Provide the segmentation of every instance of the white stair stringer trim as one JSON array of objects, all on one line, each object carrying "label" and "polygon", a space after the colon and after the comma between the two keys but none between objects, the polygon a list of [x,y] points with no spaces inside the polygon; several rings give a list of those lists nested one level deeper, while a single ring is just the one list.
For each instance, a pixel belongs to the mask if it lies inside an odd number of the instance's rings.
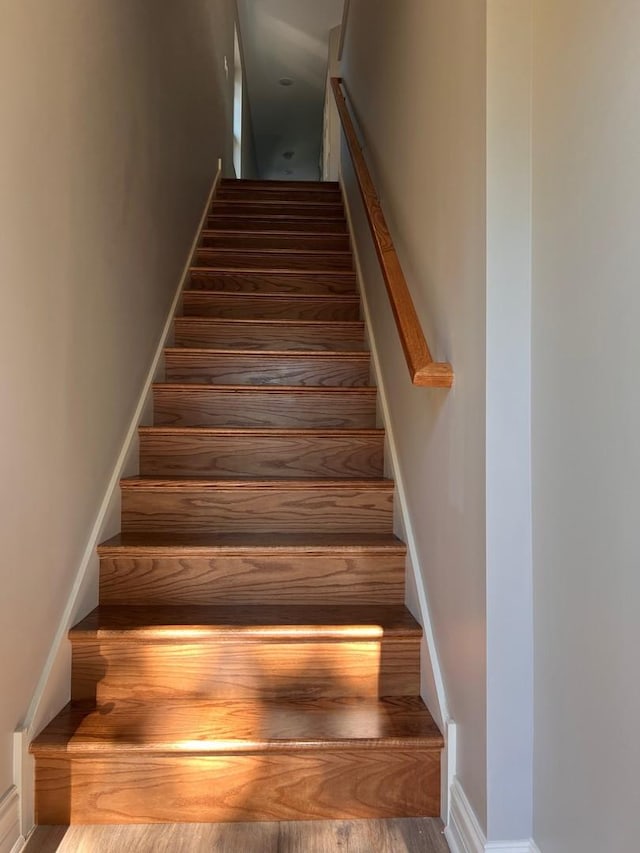
[{"label": "white stair stringer trim", "polygon": [[353,217],[349,199],[341,179],[340,184],[350,236],[355,268],[362,304],[373,369],[377,383],[381,417],[385,428],[390,464],[394,479],[397,504],[402,520],[412,576],[417,594],[419,615],[430,659],[437,698],[440,720],[445,736],[445,746],[442,764],[443,777],[442,816],[446,824],[449,811],[448,795],[453,781],[456,766],[455,745],[455,721],[450,718],[444,683],[437,652],[424,580],[418,568],[420,563],[404,482],[399,463],[399,456],[393,428],[383,375],[380,368],[380,360],[371,318],[370,310],[364,283],[363,267],[360,258],[359,248],[356,243]]},{"label": "white stair stringer trim", "polygon": [[[70,683],[69,665],[60,668],[60,661],[70,628],[77,619],[77,609],[80,603],[80,596],[90,573],[98,545],[104,538],[104,532],[117,495],[121,478],[136,446],[138,429],[151,405],[153,384],[161,373],[163,353],[172,330],[173,323],[199,242],[201,232],[204,227],[212,200],[222,176],[222,162],[219,158],[216,172],[191,246],[148,372],[126,434],[102,500],[47,659],[23,723],[15,733],[14,742],[14,771],[18,787],[17,794],[20,805],[20,824],[23,838],[27,836],[34,824],[33,795],[27,796],[28,791],[33,792],[35,781],[33,763],[28,754],[28,746],[39,730],[49,720],[40,720],[39,716],[44,698],[53,679],[62,675]],[[0,853],[5,852],[0,845]]]},{"label": "white stair stringer trim", "polygon": [[24,847],[25,840],[21,833],[20,824],[20,799],[17,787],[14,784],[0,799],[0,853],[16,853]]},{"label": "white stair stringer trim", "polygon": [[452,853],[542,853],[532,839],[508,841],[488,842],[481,828],[478,820],[459,781],[456,776],[451,787],[449,820],[445,830],[445,837]]}]

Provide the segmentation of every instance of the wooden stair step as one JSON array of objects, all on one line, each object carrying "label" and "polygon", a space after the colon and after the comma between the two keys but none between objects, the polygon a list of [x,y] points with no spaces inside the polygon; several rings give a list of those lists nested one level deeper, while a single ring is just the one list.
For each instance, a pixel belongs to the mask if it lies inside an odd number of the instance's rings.
[{"label": "wooden stair step", "polygon": [[345,216],[343,203],[330,200],[323,202],[286,201],[276,200],[272,201],[228,200],[218,200],[214,198],[209,209],[209,215],[227,214],[236,215],[250,215],[266,217],[277,216],[335,219],[342,220]]},{"label": "wooden stair step", "polygon": [[321,387],[299,386],[292,387],[276,386],[221,386],[157,383],[153,385],[154,405],[154,423],[158,425],[234,427],[341,428],[371,428],[376,426],[376,409],[377,389],[373,387],[359,387],[325,386]]},{"label": "wooden stair step", "polygon": [[72,701],[110,702],[132,699],[151,703],[163,699],[185,699],[370,697],[418,694],[420,683],[420,649],[422,629],[403,605],[265,605],[249,605],[97,607],[68,633],[72,644]]},{"label": "wooden stair step", "polygon": [[201,234],[200,244],[202,248],[243,249],[270,249],[287,250],[294,249],[306,251],[314,250],[335,251],[350,251],[350,239],[348,235],[343,233],[329,234],[320,234],[313,232],[284,233],[280,231],[263,231],[249,232],[218,229],[219,230],[204,230]]},{"label": "wooden stair step", "polygon": [[198,266],[213,268],[251,270],[311,270],[319,272],[328,270],[353,271],[353,257],[351,251],[325,250],[321,249],[311,250],[298,249],[208,248],[198,248],[194,259]]},{"label": "wooden stair step", "polygon": [[255,214],[235,211],[231,213],[209,213],[207,220],[207,228],[217,230],[250,231],[263,230],[283,232],[297,232],[310,230],[316,233],[340,233],[348,235],[348,229],[346,219],[333,216],[329,217],[313,216],[296,217],[290,214],[276,215]]},{"label": "wooden stair step", "polygon": [[132,477],[121,480],[122,514],[122,530],[126,532],[194,532],[211,530],[230,532],[248,530],[257,532],[331,530],[338,532],[393,532],[393,481],[381,479],[257,479],[152,478]]},{"label": "wooden stair step", "polygon": [[196,754],[253,752],[271,749],[307,750],[312,749],[331,749],[346,745],[354,749],[422,747],[442,748],[442,736],[419,695],[375,698],[352,697],[255,701],[251,700],[173,700],[150,705],[138,702],[121,702],[108,707],[68,705],[32,743],[31,754],[110,754],[122,752]]},{"label": "wooden stair step", "polygon": [[218,477],[239,477],[248,476],[290,478],[317,477],[381,477],[383,473],[384,430],[215,429],[198,427],[153,427],[140,427],[140,475],[145,476],[162,476],[166,477],[188,475]]},{"label": "wooden stair step", "polygon": [[248,319],[300,319],[323,320],[360,320],[360,298],[356,295],[320,295],[296,294],[278,295],[270,293],[234,293],[194,290],[186,290],[183,297],[183,315],[190,316]]},{"label": "wooden stair step", "polygon": [[100,603],[130,605],[176,604],[349,604],[356,601],[362,604],[402,604],[404,600],[404,583],[406,546],[392,534],[332,534],[313,532],[282,534],[248,534],[144,534],[120,534],[100,545]]},{"label": "wooden stair step", "polygon": [[180,347],[164,349],[166,379],[170,382],[227,385],[253,385],[366,386],[370,384],[370,355],[368,351],[326,352],[287,350],[283,351],[224,349],[201,349]]},{"label": "wooden stair step", "polygon": [[31,745],[37,760],[38,822],[43,824],[255,820],[280,820],[315,817],[363,818],[439,814],[440,751],[443,739],[422,701],[413,695],[374,699],[361,698],[209,701],[165,701],[152,706],[131,702],[91,707],[67,706]]},{"label": "wooden stair step", "polygon": [[220,182],[220,187],[234,187],[246,189],[256,188],[261,189],[271,189],[276,190],[285,189],[291,192],[298,190],[304,191],[310,189],[319,191],[334,192],[340,190],[340,186],[339,182],[321,181],[301,181],[279,180],[247,179],[223,178]]},{"label": "wooden stair step", "polygon": [[363,350],[365,346],[364,335],[364,323],[359,321],[251,320],[180,317],[174,321],[175,345],[181,347],[216,347],[261,350],[305,350],[316,351],[339,350]]},{"label": "wooden stair step", "polygon": [[292,190],[288,188],[255,188],[236,187],[229,185],[220,185],[214,198],[218,200],[276,201],[313,203],[318,202],[327,202],[337,204],[342,204],[342,196],[339,189],[327,190],[323,189],[299,188]]},{"label": "wooden stair step", "polygon": [[227,292],[270,293],[281,295],[300,293],[310,295],[314,294],[325,295],[337,294],[356,295],[356,278],[354,272],[329,270],[320,273],[301,270],[283,270],[276,272],[265,270],[258,271],[234,270],[222,270],[196,266],[190,269],[189,290],[210,290]]}]

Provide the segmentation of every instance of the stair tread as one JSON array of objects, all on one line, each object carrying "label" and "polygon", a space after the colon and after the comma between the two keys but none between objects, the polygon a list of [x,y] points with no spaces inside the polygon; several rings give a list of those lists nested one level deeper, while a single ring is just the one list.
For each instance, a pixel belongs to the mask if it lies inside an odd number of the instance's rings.
[{"label": "stair tread", "polygon": [[248,752],[270,750],[296,750],[332,748],[417,747],[439,749],[443,746],[442,736],[422,700],[416,696],[374,698],[328,698],[271,700],[176,700],[146,705],[140,702],[106,703],[95,708],[81,705],[68,705],[32,743],[32,752],[97,753],[132,752],[194,754]]},{"label": "stair tread", "polygon": [[240,553],[261,551],[284,553],[296,552],[307,555],[317,552],[327,552],[343,551],[358,552],[365,551],[406,552],[406,545],[392,534],[364,533],[323,533],[311,531],[307,533],[295,532],[283,533],[207,533],[203,532],[184,534],[148,533],[144,534],[120,533],[101,543],[98,550],[101,556],[121,552],[162,552],[177,550],[181,553]]},{"label": "stair tread", "polygon": [[290,604],[232,605],[112,605],[103,605],[96,608],[70,630],[70,637],[74,640],[88,639],[93,640],[120,639],[127,642],[138,640],[196,640],[218,637],[265,640],[297,639],[366,641],[392,637],[401,638],[419,638],[423,635],[420,625],[404,605],[294,605]]},{"label": "stair tread", "polygon": [[156,389],[168,389],[174,391],[184,391],[190,393],[194,391],[246,393],[265,392],[271,394],[301,393],[305,394],[328,393],[363,393],[369,395],[377,395],[377,386],[353,386],[289,385],[219,385],[204,383],[157,382],[152,386]]},{"label": "stair tread", "polygon": [[357,330],[364,329],[364,322],[356,320],[324,320],[300,319],[259,319],[249,318],[245,319],[237,318],[221,318],[187,316],[175,317],[176,322],[182,325],[203,325],[207,327],[220,326],[238,326],[247,325],[258,329],[273,326],[284,329],[299,326],[304,328],[313,329],[319,327],[338,327]]},{"label": "stair tread", "polygon": [[370,489],[393,491],[395,486],[394,480],[382,478],[344,478],[340,479],[315,477],[292,479],[267,477],[223,478],[213,478],[188,476],[154,477],[133,476],[121,478],[120,483],[121,487],[129,489],[178,489],[191,488],[202,490],[231,489],[235,490],[256,488],[265,489],[305,490]]},{"label": "stair tread", "polygon": [[[217,236],[221,237],[236,236],[240,235],[244,237],[251,236],[256,236],[283,237],[283,232],[275,230],[269,230],[264,228],[248,229],[227,229],[205,228],[200,233],[200,237],[210,237]],[[344,231],[328,232],[321,232],[320,234],[312,229],[307,228],[303,230],[295,232],[287,232],[286,237],[343,237],[347,236]]]},{"label": "stair tread", "polygon": [[[195,296],[199,299],[224,299],[233,300],[237,299],[252,300],[256,299],[262,302],[278,301],[283,299],[287,301],[306,302],[320,301],[343,302],[350,304],[360,301],[360,296],[356,293],[261,293],[257,291],[246,292],[242,291],[216,290],[199,290],[189,288],[183,291],[183,295]],[[265,273],[278,275],[288,272],[297,272],[297,270],[264,270]],[[216,272],[234,272],[234,270],[220,270],[216,267]],[[246,270],[246,272],[261,272],[261,270]],[[323,271],[316,269],[315,273],[321,275]],[[214,267],[209,267],[209,271],[213,271]],[[236,273],[244,270],[235,270]]]},{"label": "stair tread", "polygon": [[305,428],[259,427],[222,427],[188,426],[175,427],[160,425],[148,425],[137,428],[139,433],[177,435],[220,436],[227,436],[231,437],[244,436],[248,438],[269,437],[287,437],[300,436],[313,438],[330,437],[356,437],[373,436],[378,437],[385,434],[385,430],[381,428]]},{"label": "stair tread", "polygon": [[261,350],[233,348],[209,347],[166,347],[164,350],[165,354],[169,354],[173,357],[188,357],[195,354],[237,357],[249,356],[261,359],[268,358],[304,359],[351,359],[359,361],[367,361],[371,358],[369,351],[340,350],[336,349],[323,351],[309,350]]}]

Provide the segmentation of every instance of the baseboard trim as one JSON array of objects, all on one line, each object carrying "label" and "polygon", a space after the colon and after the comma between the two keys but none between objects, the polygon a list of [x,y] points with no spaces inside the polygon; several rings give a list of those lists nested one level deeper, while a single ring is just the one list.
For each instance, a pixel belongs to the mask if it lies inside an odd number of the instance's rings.
[{"label": "baseboard trim", "polygon": [[[37,729],[46,723],[39,716],[48,688],[53,677],[70,628],[76,619],[81,594],[92,566],[98,544],[104,539],[109,513],[118,494],[119,483],[136,446],[138,429],[151,405],[153,384],[161,373],[163,352],[172,331],[172,326],[198,245],[201,232],[205,224],[210,205],[222,175],[222,161],[218,159],[218,168],[211,187],[191,246],[149,369],[95,520],[49,654],[26,715],[14,739],[14,771],[19,788],[17,792],[21,817],[20,823],[22,836],[26,836],[33,826],[33,815],[29,809],[30,798],[21,795],[28,785],[33,788],[34,780],[32,763],[26,760],[28,745],[37,733]],[[0,845],[0,853],[5,852]]]},{"label": "baseboard trim", "polygon": [[370,347],[373,370],[377,381],[380,412],[385,426],[390,466],[394,476],[398,510],[402,519],[413,582],[417,593],[419,614],[430,659],[438,704],[439,724],[445,735],[445,748],[442,765],[443,773],[442,818],[447,823],[449,811],[448,793],[452,785],[456,766],[456,742],[454,721],[450,718],[442,674],[439,662],[431,620],[424,580],[418,568],[420,563],[399,457],[390,411],[384,378],[380,366],[380,359],[364,282],[363,268],[358,247],[354,239],[355,232],[353,214],[348,196],[341,178],[340,185],[350,234],[356,272]]},{"label": "baseboard trim", "polygon": [[12,786],[0,799],[0,853],[15,853],[23,847],[25,840],[21,833],[20,826],[20,799],[18,790],[16,786]]},{"label": "baseboard trim", "polygon": [[488,842],[481,828],[478,820],[458,779],[454,778],[450,794],[450,805],[449,820],[445,830],[445,837],[452,853],[540,853],[539,847],[531,839],[510,841]]}]

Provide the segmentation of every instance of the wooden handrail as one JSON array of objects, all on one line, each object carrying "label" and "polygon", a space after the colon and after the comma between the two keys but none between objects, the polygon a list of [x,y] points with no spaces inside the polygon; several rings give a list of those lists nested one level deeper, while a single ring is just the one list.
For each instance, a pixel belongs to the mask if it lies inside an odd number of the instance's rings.
[{"label": "wooden handrail", "polygon": [[341,87],[342,79],[334,77],[331,82],[338,110],[350,153],[373,239],[412,383],[418,386],[443,387],[450,388],[453,382],[453,371],[450,363],[433,361],[392,240],[371,175],[367,166]]}]

